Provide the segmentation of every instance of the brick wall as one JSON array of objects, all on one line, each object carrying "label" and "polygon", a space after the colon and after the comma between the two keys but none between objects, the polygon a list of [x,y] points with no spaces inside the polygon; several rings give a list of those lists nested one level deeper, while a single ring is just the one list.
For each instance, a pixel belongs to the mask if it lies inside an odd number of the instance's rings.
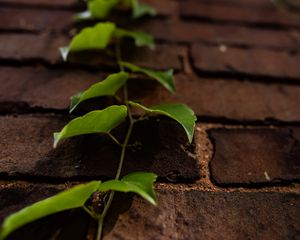
[{"label": "brick wall", "polygon": [[[192,146],[187,146],[183,130],[173,122],[166,120],[151,120],[137,125],[132,139],[141,141],[144,147],[129,151],[123,173],[138,170],[153,171],[159,175],[157,187],[159,206],[154,208],[140,198],[130,195],[118,195],[109,214],[104,239],[300,239],[300,64],[300,18],[278,10],[267,0],[146,0],[160,11],[158,16],[134,23],[119,23],[134,29],[140,29],[151,32],[157,39],[156,50],[135,50],[127,42],[124,58],[141,65],[158,69],[174,68],[178,94],[172,95],[147,79],[141,87],[138,75],[130,83],[130,96],[134,98],[144,97],[145,104],[156,104],[160,102],[182,102],[192,107],[198,117],[195,137]],[[67,44],[76,26],[72,21],[72,16],[83,7],[74,0],[0,0],[0,209],[0,221],[9,214],[37,200],[42,199],[76,183],[96,179],[108,179],[115,173],[118,153],[110,140],[103,136],[83,136],[67,141],[56,149],[52,149],[52,133],[58,130],[72,118],[68,115],[69,97],[94,83],[116,69],[113,60],[89,54],[72,57],[72,63],[63,63],[59,55],[58,48]],[[44,239],[59,231],[59,239],[93,239],[95,226],[81,210],[61,213],[36,222],[20,230],[10,239]],[[97,99],[81,106],[79,113],[107,103],[111,99]],[[115,134],[122,134],[122,125]]]}]

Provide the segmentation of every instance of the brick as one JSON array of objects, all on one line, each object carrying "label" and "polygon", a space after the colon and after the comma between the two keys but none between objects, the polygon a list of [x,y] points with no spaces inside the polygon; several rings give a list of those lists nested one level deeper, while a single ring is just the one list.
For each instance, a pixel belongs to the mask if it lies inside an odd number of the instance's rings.
[{"label": "brick", "polygon": [[158,87],[155,83],[143,83],[143,85],[137,81],[130,86],[131,92],[130,96],[134,99],[141,99],[145,105],[153,105],[164,102],[180,102],[185,103],[193,109],[199,117],[200,123],[202,116],[217,118],[222,118],[233,119],[243,121],[251,121],[273,119],[284,121],[298,121],[300,118],[300,110],[298,104],[300,100],[300,87],[295,85],[270,84],[256,83],[255,82],[215,79],[211,79],[199,78],[193,75],[186,75],[180,74],[175,76],[177,91],[174,96],[162,88]]},{"label": "brick", "polygon": [[[79,240],[84,239],[87,233],[89,222],[89,217],[83,210],[78,209],[71,211],[66,211],[52,215],[46,218],[41,219],[22,227],[18,230],[9,236],[8,240],[20,239],[20,238],[25,240],[34,239],[39,240],[46,239],[50,236],[54,236],[55,234],[56,239],[74,239]],[[52,185],[43,186],[39,185],[22,185],[20,186],[2,186],[0,189],[0,196],[1,200],[0,207],[0,223],[7,216],[31,204],[56,194],[62,188]]]},{"label": "brick", "polygon": [[[154,51],[146,47],[142,48],[137,48],[133,46],[133,42],[126,42],[122,48],[122,56],[123,60],[135,63],[140,66],[147,67],[155,69],[164,70],[171,68],[178,70],[182,69],[181,68],[181,59],[185,56],[187,51],[185,47],[179,46],[172,44],[157,44]],[[88,52],[82,52],[78,54],[72,54],[69,59],[71,63],[76,64],[83,66],[90,66],[97,67],[106,66],[111,68],[116,66],[116,60],[105,56],[103,52],[94,53]],[[113,51],[115,50],[111,49]]]},{"label": "brick", "polygon": [[[300,199],[299,194],[289,193],[271,193],[255,192],[251,193],[235,192],[230,193],[222,192],[206,192],[194,190],[168,190],[168,185],[164,188],[158,190],[158,207],[150,206],[147,202],[135,197],[132,203],[123,197],[114,203],[113,210],[108,215],[104,239],[176,239],[222,239],[226,240],[239,239],[296,239],[300,237],[299,233],[300,227],[299,217],[300,211]],[[125,204],[128,210],[124,209]]]},{"label": "brick", "polygon": [[[117,194],[113,202],[111,209],[108,213],[104,230],[104,239],[199,239],[222,239],[226,240],[237,239],[297,239],[299,235],[300,224],[298,218],[300,211],[300,197],[297,193],[251,192],[209,192],[194,190],[180,190],[167,186],[157,187],[158,203],[157,207],[151,205],[146,201],[128,194]],[[57,191],[58,187],[51,185],[35,185],[29,186],[2,186],[0,192],[1,199],[5,199],[0,208],[0,216],[4,217],[10,213],[44,197],[51,195]],[[29,225],[19,232],[23,239],[30,239],[34,233],[35,239],[45,239],[40,236],[42,231],[49,234],[59,226],[64,234],[69,231],[67,226],[71,225],[76,237],[71,239],[83,239],[82,235],[86,230],[86,215],[76,212],[76,215],[57,214]],[[68,224],[62,224],[63,220]]]},{"label": "brick", "polygon": [[291,49],[298,49],[300,38],[300,33],[296,30],[276,30],[258,29],[248,28],[244,26],[230,26],[202,23],[193,21],[185,22],[174,19],[164,20],[165,21],[156,20],[148,21],[140,26],[141,27],[136,26],[136,29],[147,31],[153,34],[157,39],[173,42],[182,42],[186,43],[195,42],[201,42],[217,44],[239,45],[246,46],[259,46],[277,48],[282,49],[286,48]]},{"label": "brick", "polygon": [[[22,62],[39,60],[51,64],[61,64],[62,62],[59,50],[60,47],[68,45],[70,40],[62,35],[50,34],[43,34],[39,35],[29,34],[2,34],[0,37],[0,59],[5,60],[21,61]],[[130,43],[127,50],[123,50],[128,53],[128,57],[124,56],[123,60],[129,60],[137,64],[148,67],[152,67],[158,69],[164,69],[173,68],[177,70],[181,68],[181,59],[185,52],[185,48],[179,46],[173,45],[157,44],[156,49],[152,50],[145,48],[133,49]],[[99,69],[116,67],[116,61],[107,56],[103,52],[82,52],[79,54],[74,54],[70,55],[70,63],[76,66],[87,66]]]},{"label": "brick", "polygon": [[[273,8],[273,3],[272,5],[269,1],[253,0],[203,0],[199,1],[199,2],[207,4],[216,4],[222,6],[241,6],[248,7],[251,11],[253,7],[255,9],[260,9],[264,8],[266,9]],[[192,1],[198,1],[196,0],[189,0]]]},{"label": "brick", "polygon": [[[17,117],[2,117],[0,121],[1,135],[0,139],[1,149],[0,155],[1,175],[10,176],[25,176],[47,178],[74,178],[78,177],[89,178],[97,178],[104,179],[113,177],[116,171],[120,155],[120,148],[110,140],[107,136],[101,135],[86,135],[68,140],[63,143],[56,149],[52,149],[53,139],[53,132],[60,131],[68,119],[63,117],[27,116],[21,116]],[[199,164],[194,152],[193,146],[189,146],[187,142],[186,136],[182,128],[172,121],[160,120],[162,121],[147,121],[136,124],[132,138],[132,143],[139,142],[138,146],[130,148],[128,151],[123,172],[125,174],[134,171],[151,171],[157,173],[162,181],[192,181],[199,178]],[[124,124],[114,134],[121,140],[124,136]]]},{"label": "brick", "polygon": [[62,1],[58,0],[0,0],[0,4],[4,4],[9,5],[17,4],[18,6],[25,5],[32,5],[46,7],[56,6],[63,7],[67,7],[72,6],[78,2],[74,0],[66,0]]},{"label": "brick", "polygon": [[68,42],[67,38],[53,34],[43,34],[39,35],[31,34],[2,34],[0,37],[0,59],[5,60],[27,61],[34,60],[43,60],[49,63],[53,64],[57,62],[60,58],[59,47],[65,46]]},{"label": "brick", "polygon": [[[72,8],[79,7],[80,3],[78,1],[74,0],[66,0],[62,1],[56,0],[6,0],[0,0],[0,4],[7,6],[27,6],[25,7],[35,6],[39,7],[46,8],[46,7],[53,10],[53,8],[58,9],[67,9]],[[151,6],[158,10],[158,15],[160,15],[167,16],[177,14],[178,10],[178,5],[175,1],[171,0],[160,1],[152,0],[142,0],[140,1]],[[26,9],[22,9],[22,11],[26,11]],[[37,12],[41,10],[39,8],[39,10]],[[75,12],[72,13],[75,14]]]},{"label": "brick", "polygon": [[[62,5],[57,5],[53,4],[48,6],[49,3],[45,2],[44,5],[50,8],[7,8],[3,7],[0,10],[0,29],[8,31],[22,31],[43,32],[47,31],[56,32],[66,32],[76,25],[73,20],[74,15],[81,10],[75,11],[56,9],[51,8],[52,7],[62,6],[62,7],[70,5],[72,4]],[[168,1],[160,2],[148,0],[149,4],[157,8],[160,15],[166,16],[177,13],[176,7],[176,3],[170,0]],[[36,3],[38,6],[43,5],[43,1],[41,4]],[[82,7],[82,12],[84,9]]]},{"label": "brick", "polygon": [[51,10],[39,9],[40,10],[32,9],[28,9],[0,8],[0,29],[4,30],[35,31],[33,32],[46,31],[57,31],[62,32],[60,31],[66,30],[71,27],[73,23],[72,18],[75,13],[68,11],[61,11],[57,10],[55,11]]},{"label": "brick", "polygon": [[300,140],[299,135],[294,135],[294,132],[300,133],[300,128],[281,128],[277,129],[269,128],[259,128],[255,129],[213,129],[209,130],[209,134],[214,144],[214,154],[211,163],[212,178],[219,184],[239,184],[262,183],[274,183],[282,181],[292,181],[300,179]]},{"label": "brick", "polygon": [[263,2],[255,8],[251,9],[247,5],[245,6],[237,4],[226,4],[215,1],[206,2],[208,1],[187,0],[189,1],[181,2],[180,8],[182,17],[203,19],[215,21],[219,21],[231,23],[242,23],[261,24],[278,25],[295,26],[299,26],[299,22],[292,16],[282,11],[279,11],[271,1],[265,1],[265,7]]},{"label": "brick", "polygon": [[153,0],[141,0],[142,3],[147,4],[150,6],[154,7],[157,11],[158,15],[166,15],[164,16],[176,15],[178,12],[178,4],[176,1],[170,0],[159,1]]},{"label": "brick", "polygon": [[[193,75],[186,75],[180,74],[175,76],[177,92],[174,96],[154,81],[138,78],[132,78],[129,82],[130,98],[141,100],[146,105],[153,105],[165,102],[180,102],[185,103],[192,107],[197,115],[203,117],[224,118],[243,121],[263,121],[267,119],[274,119],[284,121],[298,121],[300,118],[300,114],[298,105],[300,93],[300,87],[295,85],[267,84],[243,81],[212,79],[201,79]],[[92,84],[104,78],[106,75],[95,72],[93,73],[77,70],[48,70],[43,68],[21,67],[23,68],[3,67],[0,70],[0,82],[1,86],[0,93],[0,113],[28,112],[31,109],[49,109],[67,111],[69,104],[69,97],[80,91],[84,90]],[[107,104],[111,103],[111,99],[97,99],[84,103],[79,106],[80,111],[88,111]]]},{"label": "brick", "polygon": [[104,74],[94,73],[93,74],[85,71],[75,70],[48,70],[42,67],[23,67],[19,68],[11,67],[0,67],[0,81],[1,85],[0,96],[0,112],[8,112],[12,110],[18,112],[26,111],[30,108],[39,108],[60,110],[64,110],[68,109],[70,102],[69,97],[77,93],[86,89],[91,85],[105,78]]},{"label": "brick", "polygon": [[266,49],[248,49],[234,48],[222,46],[206,46],[198,44],[192,46],[192,57],[194,65],[197,70],[207,72],[238,73],[253,75],[259,75],[284,78],[300,78],[300,70],[298,64],[300,60],[300,54],[296,53],[291,53],[284,51],[274,51]]}]

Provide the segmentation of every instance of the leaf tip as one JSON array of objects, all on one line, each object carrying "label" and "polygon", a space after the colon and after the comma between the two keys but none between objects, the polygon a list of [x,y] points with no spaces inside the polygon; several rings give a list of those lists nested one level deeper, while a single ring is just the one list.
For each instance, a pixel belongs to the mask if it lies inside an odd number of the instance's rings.
[{"label": "leaf tip", "polygon": [[54,139],[53,146],[53,148],[56,148],[60,140],[60,132],[55,132],[53,135]]},{"label": "leaf tip", "polygon": [[63,47],[59,48],[59,50],[61,54],[63,61],[67,61],[68,56],[70,51],[70,47],[66,46],[68,47]]}]

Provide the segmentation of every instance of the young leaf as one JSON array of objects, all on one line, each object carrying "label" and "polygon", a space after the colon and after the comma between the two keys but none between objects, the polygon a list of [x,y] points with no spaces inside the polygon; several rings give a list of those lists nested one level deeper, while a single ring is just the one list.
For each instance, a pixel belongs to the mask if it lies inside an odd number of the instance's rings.
[{"label": "young leaf", "polygon": [[60,48],[61,53],[64,60],[66,61],[68,56],[69,52],[74,51],[78,51],[94,49],[102,49],[106,48],[111,40],[111,39],[116,28],[115,24],[110,22],[104,22],[106,23],[101,23],[94,25],[96,26],[84,28],[82,31],[73,38],[69,46],[67,47]]},{"label": "young leaf", "polygon": [[77,94],[72,97],[71,96],[71,101],[70,112],[71,112],[82,102],[89,99],[104,96],[114,96],[119,89],[123,86],[128,78],[128,74],[125,72],[120,72],[113,74],[109,75],[106,79],[100,82],[93,85],[85,91]]},{"label": "young leaf", "polygon": [[160,83],[167,89],[171,92],[174,93],[175,93],[176,90],[174,81],[173,76],[173,70],[171,69],[167,71],[156,71],[151,69],[145,68],[140,67],[128,62],[120,62],[121,65],[129,69],[133,72],[138,72],[143,73],[152,78],[156,80]]},{"label": "young leaf", "polygon": [[145,4],[141,4],[138,0],[132,0],[132,14],[133,18],[137,18],[141,17],[145,15],[155,16],[157,13],[157,11],[152,7]]},{"label": "young leaf", "polygon": [[122,38],[126,37],[133,38],[135,42],[135,45],[139,47],[143,46],[147,46],[151,49],[154,49],[155,47],[154,39],[153,36],[147,33],[141,32],[129,31],[124,29],[118,28],[117,28],[114,33],[114,36],[118,38]]},{"label": "young leaf", "polygon": [[76,15],[75,18],[77,20],[83,20],[96,18],[103,19],[107,17],[113,8],[117,5],[119,0],[90,0],[92,1],[88,1],[87,6],[88,6],[88,10],[85,11]]},{"label": "young leaf", "polygon": [[154,40],[152,36],[146,33],[140,32],[128,31],[123,29],[117,28],[114,23],[109,22],[99,23],[92,27],[85,28],[71,40],[70,46],[59,48],[64,61],[66,61],[69,53],[71,52],[95,49],[105,49],[108,45],[112,39],[114,37],[118,38],[129,37],[134,39],[136,46],[147,46],[154,49]]},{"label": "young leaf", "polygon": [[153,188],[153,183],[156,181],[157,175],[156,175],[152,173],[136,172],[137,173],[132,173],[124,177],[120,180],[112,180],[105,182],[100,185],[98,190],[104,192],[111,190],[115,191],[124,192],[133,192],[139,195],[151,203],[151,204],[156,205],[156,197]]},{"label": "young leaf", "polygon": [[106,18],[112,9],[113,8],[118,4],[118,0],[94,0],[88,2],[88,9],[90,10],[92,17],[97,18]]},{"label": "young leaf", "polygon": [[195,123],[197,119],[194,113],[190,108],[183,104],[162,104],[157,106],[149,107],[149,108],[137,103],[129,101],[130,105],[140,108],[147,112],[155,114],[158,114],[167,116],[175,120],[180,124],[181,124],[184,129],[186,133],[190,143],[192,142],[194,133]]},{"label": "young leaf", "polygon": [[56,147],[59,142],[63,139],[71,137],[85,134],[96,133],[108,133],[117,126],[124,121],[127,115],[127,107],[123,105],[119,106],[114,105],[107,108],[103,110],[98,110],[90,112],[85,115],[81,117],[76,118],[71,121],[58,133],[54,133],[54,147]]},{"label": "young leaf", "polygon": [[0,234],[0,240],[4,239],[11,233],[17,229],[31,222],[52,214],[60,212],[66,210],[74,208],[83,207],[85,203],[91,195],[94,192],[98,189],[100,185],[100,181],[94,181],[89,183],[76,186],[70,189],[60,193],[54,196],[38,202],[19,211],[7,217],[4,221],[1,227]]}]

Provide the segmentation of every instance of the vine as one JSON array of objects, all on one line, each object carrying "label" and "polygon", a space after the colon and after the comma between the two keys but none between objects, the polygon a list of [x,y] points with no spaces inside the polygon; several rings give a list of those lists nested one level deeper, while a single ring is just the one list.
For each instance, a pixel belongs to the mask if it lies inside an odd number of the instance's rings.
[{"label": "vine", "polygon": [[[192,110],[184,104],[161,104],[156,106],[148,107],[129,99],[127,82],[129,78],[129,73],[125,69],[135,73],[143,74],[155,80],[172,93],[176,92],[173,77],[173,70],[159,71],[138,66],[122,60],[121,41],[124,37],[133,39],[137,47],[146,46],[154,49],[154,40],[152,36],[146,33],[126,30],[118,27],[112,22],[100,22],[93,26],[85,28],[75,35],[68,46],[60,49],[63,58],[66,62],[71,53],[89,50],[103,50],[108,48],[111,44],[115,44],[115,58],[121,71],[110,75],[105,79],[91,86],[86,90],[77,94],[71,98],[70,113],[74,111],[81,103],[87,100],[105,96],[114,96],[121,105],[113,105],[104,109],[91,111],[83,116],[71,120],[60,132],[54,133],[54,148],[65,139],[85,134],[107,134],[120,148],[120,157],[115,178],[106,182],[94,181],[76,186],[25,208],[9,216],[4,220],[0,232],[0,240],[4,239],[17,229],[33,221],[55,213],[74,208],[82,208],[93,218],[98,221],[97,240],[102,239],[105,218],[113,200],[115,192],[133,192],[144,198],[152,204],[156,205],[157,203],[153,185],[157,177],[154,173],[138,172],[131,173],[120,179],[123,165],[135,122],[144,120],[146,115],[164,115],[178,122],[184,129],[191,144],[193,136],[196,118]],[[77,15],[75,19],[80,20],[106,18],[113,9],[121,5],[132,8],[132,17],[137,18],[146,14],[153,15],[157,12],[151,7],[140,3],[136,0],[89,0],[87,4],[87,10]],[[127,119],[128,125],[127,132],[123,141],[117,138],[110,132]],[[105,204],[103,210],[99,212],[87,201],[99,192]],[[133,117],[132,108],[138,108],[144,112],[140,117]],[[123,95],[118,94],[123,87]]]}]

